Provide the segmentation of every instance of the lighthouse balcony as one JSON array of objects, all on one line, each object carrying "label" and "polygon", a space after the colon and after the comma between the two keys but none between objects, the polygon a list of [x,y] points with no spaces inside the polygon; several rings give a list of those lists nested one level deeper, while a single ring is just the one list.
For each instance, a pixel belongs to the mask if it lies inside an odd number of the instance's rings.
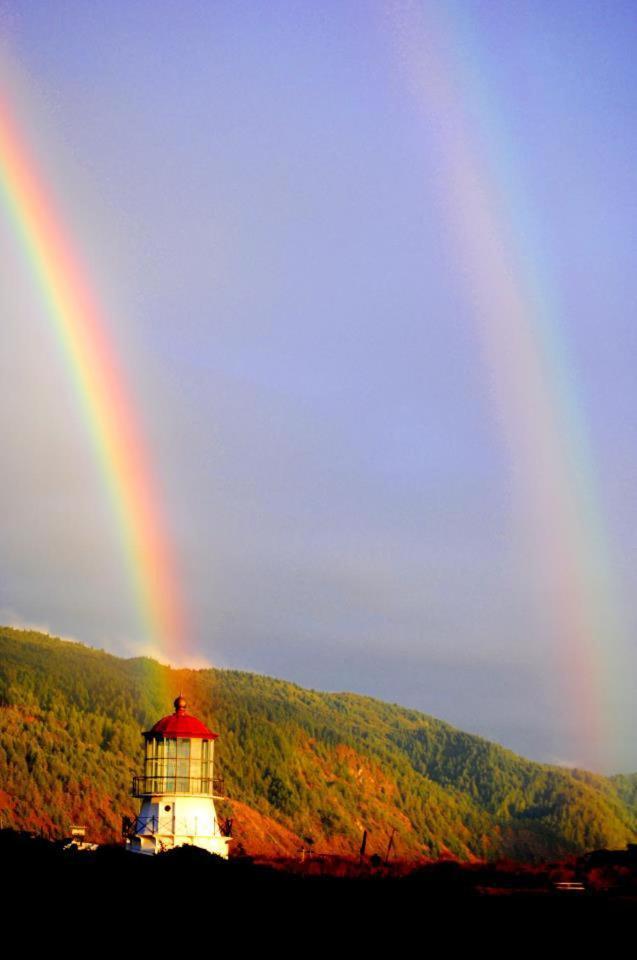
[{"label": "lighthouse balcony", "polygon": [[139,798],[168,794],[201,796],[222,799],[226,796],[223,778],[167,776],[135,776],[132,782],[132,796]]}]

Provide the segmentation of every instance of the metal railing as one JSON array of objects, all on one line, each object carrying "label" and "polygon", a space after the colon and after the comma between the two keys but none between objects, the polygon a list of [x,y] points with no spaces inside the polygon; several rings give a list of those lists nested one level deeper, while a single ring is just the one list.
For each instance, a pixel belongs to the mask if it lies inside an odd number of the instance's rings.
[{"label": "metal railing", "polygon": [[[197,830],[193,831],[193,823],[183,818],[174,820],[172,816],[152,816],[144,817],[140,816],[133,818],[124,815],[122,819],[122,836],[126,839],[131,839],[137,835],[167,835],[200,836]],[[230,817],[220,821],[213,821],[213,836],[231,837],[233,821]]]},{"label": "metal railing", "polygon": [[171,794],[183,794],[199,796],[206,796],[221,799],[225,797],[224,778],[190,777],[184,777],[173,775],[160,775],[158,776],[137,776],[133,778],[132,789],[132,795],[139,798],[156,795]]}]

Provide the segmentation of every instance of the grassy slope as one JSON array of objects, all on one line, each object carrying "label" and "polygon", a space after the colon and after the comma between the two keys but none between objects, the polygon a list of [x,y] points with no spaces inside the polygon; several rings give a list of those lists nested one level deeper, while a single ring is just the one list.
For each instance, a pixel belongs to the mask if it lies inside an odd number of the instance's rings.
[{"label": "grassy slope", "polygon": [[317,850],[356,852],[364,827],[369,831],[368,852],[383,851],[393,828],[399,854],[433,856],[447,852],[465,858],[494,855],[551,856],[604,846],[617,847],[635,839],[636,820],[629,778],[610,778],[532,763],[503,748],[417,712],[357,695],[317,693],[280,680],[240,672],[171,670],[146,659],[124,660],[100,651],[31,632],[0,628],[0,803],[4,824],[64,832],[72,821],[87,823],[96,838],[112,839],[118,835],[121,814],[136,809],[127,792],[131,774],[139,769],[141,754],[140,731],[170,710],[170,698],[182,688],[194,713],[220,731],[217,758],[230,795],[240,801],[233,812],[239,838],[248,851],[287,852],[311,842]]}]

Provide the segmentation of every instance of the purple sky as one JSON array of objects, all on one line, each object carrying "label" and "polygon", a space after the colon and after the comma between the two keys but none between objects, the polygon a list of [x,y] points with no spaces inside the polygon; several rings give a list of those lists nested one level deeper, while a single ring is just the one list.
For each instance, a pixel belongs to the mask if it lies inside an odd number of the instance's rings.
[{"label": "purple sky", "polygon": [[[637,712],[627,678],[634,676],[637,525],[635,361],[637,357],[635,208],[637,201],[637,24],[633,3],[491,1],[442,4],[450,26],[432,41],[450,45],[449,58],[479,72],[481,91],[467,89],[463,106],[494,157],[509,170],[540,234],[516,238],[549,263],[559,305],[556,316],[590,444],[624,640],[606,653],[620,723],[609,731],[605,762],[586,750],[568,702],[544,608],[546,585],[519,533],[525,522],[511,488],[516,469],[496,415],[462,270],[448,241],[447,197],[440,193],[435,125],[410,85],[396,24],[419,22],[418,4],[362,2],[39,2],[0,0],[0,55],[29,107],[24,119],[110,317],[153,449],[200,651],[217,665],[265,672],[321,689],[351,689],[419,708],[541,760],[637,770]],[[52,631],[131,656],[142,639],[103,485],[62,358],[9,225],[0,220],[2,501],[5,523],[0,545],[0,621],[43,625]],[[531,227],[510,209],[512,227]]]}]

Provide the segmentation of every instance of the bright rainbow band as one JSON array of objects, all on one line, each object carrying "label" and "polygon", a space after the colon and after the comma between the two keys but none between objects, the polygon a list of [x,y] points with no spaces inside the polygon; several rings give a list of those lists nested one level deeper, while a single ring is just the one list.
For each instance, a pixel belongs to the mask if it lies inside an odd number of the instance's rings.
[{"label": "bright rainbow band", "polygon": [[8,101],[0,97],[0,194],[40,290],[47,323],[53,326],[89,430],[120,531],[145,635],[144,642],[170,662],[183,657],[188,640],[173,554],[165,530],[153,474],[135,413],[135,406],[125,384],[109,336],[107,317],[102,314],[84,268],[72,247],[47,186],[32,157]]}]

